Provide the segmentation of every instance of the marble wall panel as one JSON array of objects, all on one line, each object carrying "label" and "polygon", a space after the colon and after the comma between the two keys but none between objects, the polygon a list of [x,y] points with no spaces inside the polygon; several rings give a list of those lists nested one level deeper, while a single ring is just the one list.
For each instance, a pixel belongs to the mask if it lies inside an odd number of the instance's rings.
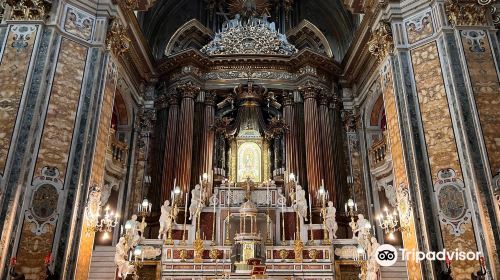
[{"label": "marble wall panel", "polygon": [[465,56],[467,62],[469,75],[471,82],[476,104],[480,119],[481,126],[491,169],[493,176],[500,172],[500,97],[500,87],[491,47],[486,31],[464,30],[460,32]]},{"label": "marble wall panel", "polygon": [[[77,111],[81,87],[86,60],[87,48],[67,39],[62,40],[51,93],[35,167],[35,176],[41,175],[42,168],[48,166],[57,168],[60,174],[58,180],[63,181],[65,176]],[[51,224],[46,224],[42,232],[37,232],[33,229],[35,225],[25,218],[17,252],[19,268],[25,275],[27,279],[40,279],[44,274],[44,257],[51,254],[55,231],[55,227]],[[47,197],[47,201],[54,200]]]},{"label": "marble wall panel", "polygon": [[33,25],[14,25],[10,26],[5,46],[0,47],[4,50],[3,55],[0,59],[0,140],[0,174],[3,175],[14,129],[24,87],[36,37],[38,31],[38,27]]},{"label": "marble wall panel", "polygon": [[[400,186],[408,186],[408,180],[404,155],[402,139],[398,117],[398,109],[396,99],[393,74],[390,63],[387,63],[384,68],[382,78],[384,104],[385,108],[387,123],[387,130],[393,165],[394,183],[396,188],[403,188]],[[417,238],[415,232],[416,232],[413,215],[409,214],[407,228],[408,229],[402,232],[403,243],[406,250],[418,250]],[[408,261],[407,264],[409,279],[413,280],[422,279],[420,264],[414,261]],[[399,209],[400,213],[409,210],[407,209]]]},{"label": "marble wall panel", "polygon": [[34,176],[40,175],[43,167],[47,166],[56,167],[60,173],[60,179],[64,181],[69,155],[75,122],[85,66],[87,53],[88,48],[68,39],[63,39],[61,43],[61,48],[49,102],[40,145],[36,162],[35,172]]},{"label": "marble wall panel", "polygon": [[[453,169],[456,173],[457,180],[462,180],[461,170],[455,138],[441,68],[437,44],[433,42],[415,49],[411,52],[411,56],[414,69],[417,92],[419,102],[424,133],[430,167],[432,178],[436,185],[439,183],[438,172],[444,169]],[[473,226],[470,220],[461,224],[464,232],[458,235],[452,234],[448,223],[444,223],[440,218],[442,236],[445,248],[450,251],[458,249],[460,251],[471,251],[476,252],[477,248],[475,240]],[[452,265],[453,269],[453,274],[456,279],[470,279],[470,274],[479,269],[477,261],[454,261]]]},{"label": "marble wall panel", "polygon": [[[96,144],[93,155],[91,177],[91,184],[102,185],[104,181],[105,163],[105,157],[110,135],[111,119],[113,110],[114,100],[116,89],[116,66],[112,61],[108,61],[105,77],[106,77],[101,110],[98,125]],[[94,233],[86,234],[87,230],[87,226],[83,224],[77,261],[78,265],[75,275],[76,279],[87,279],[88,274],[89,272],[95,235]]]}]

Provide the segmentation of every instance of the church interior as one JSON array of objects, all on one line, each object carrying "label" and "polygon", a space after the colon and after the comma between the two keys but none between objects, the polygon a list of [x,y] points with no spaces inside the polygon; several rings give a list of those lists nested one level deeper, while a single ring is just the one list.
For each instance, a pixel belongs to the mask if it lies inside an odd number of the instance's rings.
[{"label": "church interior", "polygon": [[341,280],[500,279],[500,32],[500,3],[495,0],[0,0],[0,279],[74,279],[81,280],[148,279],[177,280],[254,279]]}]

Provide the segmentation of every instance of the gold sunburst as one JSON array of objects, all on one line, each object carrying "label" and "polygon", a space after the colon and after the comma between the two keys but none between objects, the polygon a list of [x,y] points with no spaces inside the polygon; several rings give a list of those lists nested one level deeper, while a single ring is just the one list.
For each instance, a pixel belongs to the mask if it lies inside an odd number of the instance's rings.
[{"label": "gold sunburst", "polygon": [[229,9],[232,14],[240,14],[245,17],[258,16],[262,15],[267,12],[269,8],[269,4],[267,0],[229,0]]}]

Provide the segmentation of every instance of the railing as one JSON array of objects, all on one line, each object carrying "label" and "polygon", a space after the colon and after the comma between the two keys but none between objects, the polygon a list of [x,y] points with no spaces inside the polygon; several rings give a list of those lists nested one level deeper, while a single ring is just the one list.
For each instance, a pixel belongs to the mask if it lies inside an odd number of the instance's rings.
[{"label": "railing", "polygon": [[108,153],[112,160],[114,164],[120,165],[121,166],[125,166],[126,164],[128,152],[128,144],[119,140],[116,138],[114,129],[110,129],[110,136],[108,149]]},{"label": "railing", "polygon": [[385,162],[388,151],[387,150],[388,148],[385,133],[379,140],[375,141],[370,149],[370,158],[372,167],[374,167],[379,166]]}]

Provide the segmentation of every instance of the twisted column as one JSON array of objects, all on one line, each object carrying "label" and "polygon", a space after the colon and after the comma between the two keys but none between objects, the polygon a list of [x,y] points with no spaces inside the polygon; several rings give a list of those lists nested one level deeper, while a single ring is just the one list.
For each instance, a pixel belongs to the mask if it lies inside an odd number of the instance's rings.
[{"label": "twisted column", "polygon": [[[316,196],[321,183],[323,167],[323,155],[321,152],[321,134],[318,116],[317,95],[321,92],[321,88],[315,86],[312,82],[308,81],[305,85],[300,87],[299,90],[304,94],[304,110],[305,132],[306,159],[308,190],[312,197]],[[317,200],[313,200],[313,206],[319,206]]]},{"label": "twisted column", "polygon": [[329,108],[328,108],[330,96],[325,92],[321,92],[319,95],[319,108],[321,131],[322,147],[324,174],[325,185],[325,189],[329,192],[330,196],[330,200],[335,203],[336,199],[336,181],[334,168],[333,141],[333,135],[331,122],[329,114]]},{"label": "twisted column", "polygon": [[176,169],[176,176],[178,184],[185,193],[190,192],[190,184],[192,163],[193,141],[194,111],[194,99],[201,89],[190,82],[187,83],[180,86],[177,89],[181,99],[178,127],[177,150],[177,155],[176,159],[177,164]]},{"label": "twisted column", "polygon": [[176,151],[175,147],[175,143],[177,139],[178,117],[179,111],[179,95],[175,91],[168,94],[168,100],[169,106],[168,113],[165,149],[164,153],[162,189],[162,202],[170,198],[170,194],[173,189],[174,174],[175,168],[175,155]]}]

